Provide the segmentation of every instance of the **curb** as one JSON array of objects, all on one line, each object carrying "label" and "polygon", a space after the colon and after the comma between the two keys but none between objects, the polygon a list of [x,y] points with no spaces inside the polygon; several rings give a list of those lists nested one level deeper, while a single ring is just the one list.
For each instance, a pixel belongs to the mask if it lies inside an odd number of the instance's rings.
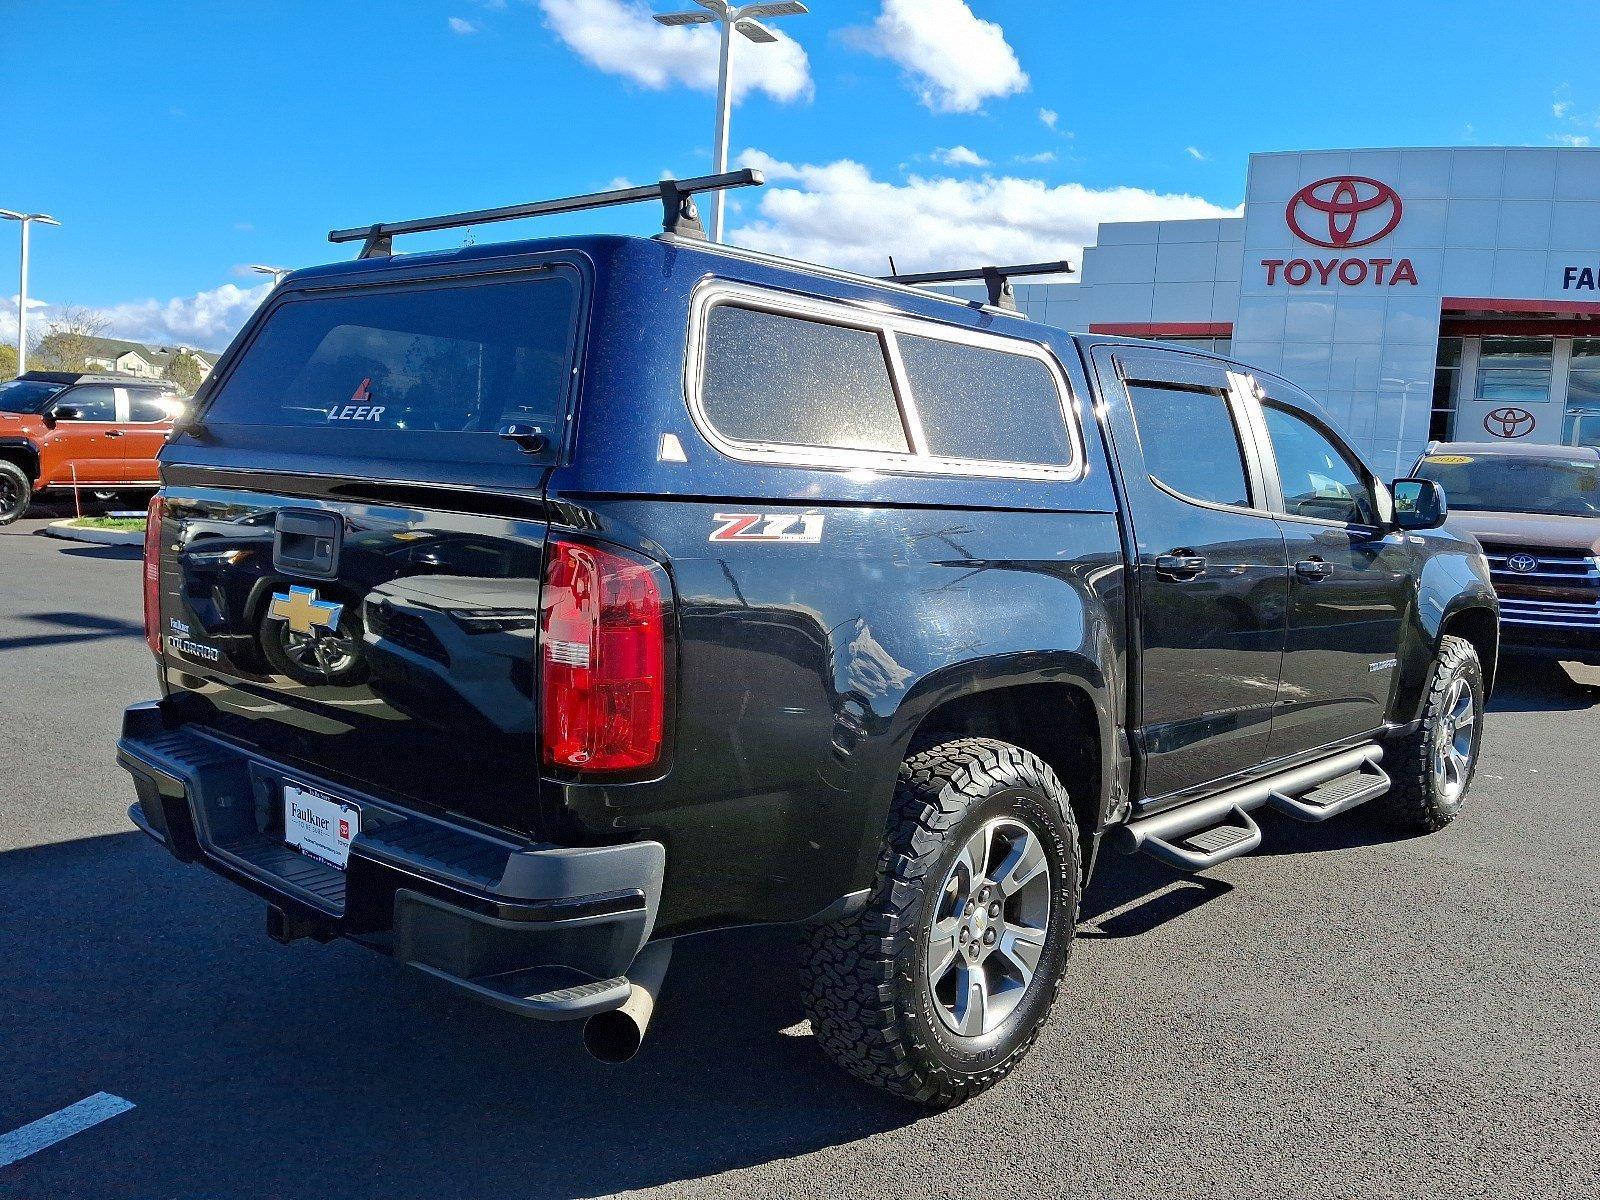
[{"label": "curb", "polygon": [[49,536],[88,543],[108,545],[143,546],[144,533],[139,531],[108,530],[74,526],[70,519],[50,523],[42,532]]}]

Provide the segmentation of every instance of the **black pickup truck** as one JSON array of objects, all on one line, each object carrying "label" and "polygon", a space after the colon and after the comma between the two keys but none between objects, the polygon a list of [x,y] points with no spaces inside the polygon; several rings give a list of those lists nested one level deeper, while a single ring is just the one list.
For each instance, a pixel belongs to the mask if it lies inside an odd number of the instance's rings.
[{"label": "black pickup truck", "polygon": [[1317,822],[1366,801],[1415,832],[1449,823],[1470,785],[1498,650],[1496,597],[1478,544],[1447,532],[1437,483],[1382,483],[1289,381],[1216,355],[1048,329],[1005,310],[1004,280],[987,305],[708,243],[696,236],[692,192],[727,178],[662,185],[668,230],[656,238],[585,236],[397,256],[389,237],[450,218],[336,233],[367,238],[360,259],[290,274],[240,333],[163,453],[144,562],[146,625],[161,697],[127,711],[118,756],[138,788],[131,819],[182,861],[199,863],[265,898],[276,939],[351,937],[495,1006],[541,1020],[587,1018],[585,1041],[600,1058],[629,1058],[643,1037],[675,938],[724,927],[785,922],[802,928],[806,1003],[819,1045],[860,1078],[930,1106],[954,1105],[1004,1076],[1036,1038],[1060,987],[1085,882],[1105,846],[1202,871],[1259,845],[1258,808]]}]

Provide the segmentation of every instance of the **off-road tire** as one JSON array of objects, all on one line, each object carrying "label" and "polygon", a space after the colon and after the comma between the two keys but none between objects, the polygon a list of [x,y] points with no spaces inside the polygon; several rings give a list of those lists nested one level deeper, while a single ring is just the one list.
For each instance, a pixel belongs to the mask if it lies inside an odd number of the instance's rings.
[{"label": "off-road tire", "polygon": [[[922,749],[902,763],[875,881],[865,908],[851,917],[810,928],[802,945],[805,1006],[817,1041],[831,1060],[867,1083],[931,1108],[949,1108],[1003,1080],[1035,1041],[1056,999],[1076,925],[1081,867],[1080,844],[1067,793],[1052,769],[1034,754],[995,739],[965,738]],[[1009,1018],[985,1038],[960,1039],[942,1025],[926,982],[926,943],[945,876],[971,832],[998,815],[1022,821],[1040,841],[1050,869],[1051,906],[1044,947],[1032,982]]]},{"label": "off-road tire", "polygon": [[31,482],[25,472],[13,462],[0,458],[0,526],[11,524],[23,516],[31,504],[33,492]]},{"label": "off-road tire", "polygon": [[1470,763],[1474,771],[1481,746],[1484,707],[1486,699],[1482,666],[1474,646],[1463,638],[1447,635],[1442,639],[1439,654],[1434,663],[1419,727],[1412,733],[1389,744],[1382,763],[1392,778],[1391,790],[1372,805],[1377,816],[1394,829],[1423,834],[1441,829],[1459,814],[1473,775],[1469,774],[1460,795],[1452,801],[1442,794],[1433,767],[1435,744],[1441,722],[1447,718],[1445,707],[1454,681],[1465,676],[1472,690],[1476,707]]}]

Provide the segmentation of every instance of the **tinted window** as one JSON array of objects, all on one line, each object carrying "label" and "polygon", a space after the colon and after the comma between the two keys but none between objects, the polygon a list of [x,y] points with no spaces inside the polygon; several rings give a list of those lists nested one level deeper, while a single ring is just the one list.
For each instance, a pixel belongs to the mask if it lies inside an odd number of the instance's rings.
[{"label": "tinted window", "polygon": [[112,386],[92,385],[73,389],[61,398],[58,403],[62,408],[76,408],[79,412],[79,419],[84,421],[111,422],[116,421],[115,390]]},{"label": "tinted window", "polygon": [[152,392],[144,389],[129,389],[130,421],[137,423],[154,423],[172,419],[181,408],[181,403],[175,395]]},{"label": "tinted window", "polygon": [[0,412],[23,414],[35,414],[41,412],[52,397],[62,390],[63,384],[28,380],[14,380],[0,385]]},{"label": "tinted window", "polygon": [[503,421],[520,420],[558,430],[564,419],[577,291],[573,279],[551,273],[534,280],[413,288],[388,292],[349,291],[285,303],[274,310],[206,412],[209,421],[253,425],[321,425],[333,422],[343,427],[436,432],[496,431]]},{"label": "tinted window", "polygon": [[877,333],[721,304],[708,315],[706,354],[700,402],[709,421],[725,436],[742,441],[906,453],[909,449],[881,339]]},{"label": "tinted window", "polygon": [[938,456],[1006,462],[1060,465],[1070,462],[1071,450],[1057,384],[1045,364],[1035,358],[901,333],[897,342],[930,452]]},{"label": "tinted window", "polygon": [[1269,402],[1263,410],[1277,460],[1286,513],[1350,524],[1376,524],[1376,507],[1366,473],[1356,465],[1348,451],[1302,416]]},{"label": "tinted window", "polygon": [[1148,471],[1154,479],[1182,495],[1207,502],[1245,507],[1251,503],[1243,452],[1230,407],[1221,392],[1132,385],[1129,392]]}]

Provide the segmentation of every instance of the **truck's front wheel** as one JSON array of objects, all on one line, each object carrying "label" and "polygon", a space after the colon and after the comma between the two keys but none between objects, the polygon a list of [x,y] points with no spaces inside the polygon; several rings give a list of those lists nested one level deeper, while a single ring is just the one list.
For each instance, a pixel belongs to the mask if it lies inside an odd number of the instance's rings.
[{"label": "truck's front wheel", "polygon": [[1079,888],[1079,842],[1066,792],[1050,767],[1036,756],[1009,744],[987,739],[960,739],[923,750],[902,763],[888,832],[870,901],[860,914],[810,930],[805,943],[806,1005],[817,1040],[834,1062],[871,1084],[932,1107],[952,1107],[1004,1078],[1032,1044],[1053,1005],[1074,932]]},{"label": "truck's front wheel", "polygon": [[1481,663],[1472,643],[1454,635],[1444,637],[1434,666],[1419,728],[1390,747],[1383,761],[1393,780],[1391,791],[1377,805],[1392,826],[1411,832],[1424,833],[1438,830],[1456,818],[1472,780],[1481,743],[1485,688]]},{"label": "truck's front wheel", "polygon": [[30,480],[20,467],[9,461],[0,459],[0,526],[13,523],[27,511],[32,499],[32,489]]}]

